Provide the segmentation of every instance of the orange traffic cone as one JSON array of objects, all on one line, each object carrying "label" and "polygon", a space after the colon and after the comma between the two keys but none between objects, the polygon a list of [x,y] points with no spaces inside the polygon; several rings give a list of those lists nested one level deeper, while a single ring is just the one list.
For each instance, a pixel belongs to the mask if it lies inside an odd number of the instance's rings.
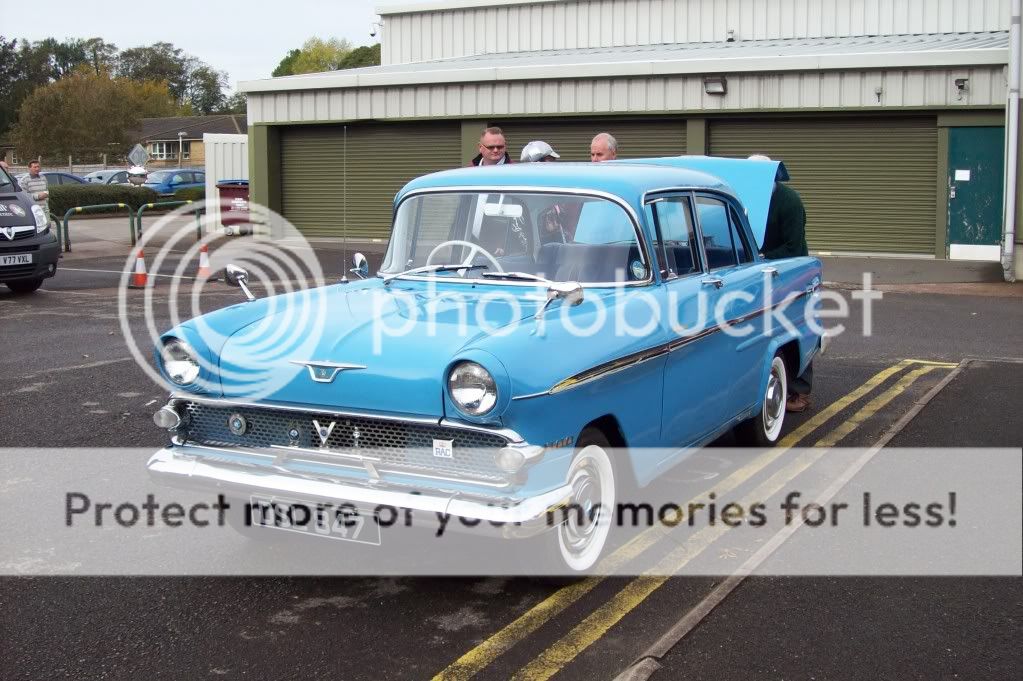
[{"label": "orange traffic cone", "polygon": [[137,253],[134,272],[133,272],[129,282],[129,288],[145,288],[147,285],[147,273],[142,249],[140,248]]},{"label": "orange traffic cone", "polygon": [[209,261],[208,248],[207,244],[203,243],[200,248],[200,254],[199,265],[197,274],[197,278],[209,281],[215,281],[219,278],[212,274]]}]

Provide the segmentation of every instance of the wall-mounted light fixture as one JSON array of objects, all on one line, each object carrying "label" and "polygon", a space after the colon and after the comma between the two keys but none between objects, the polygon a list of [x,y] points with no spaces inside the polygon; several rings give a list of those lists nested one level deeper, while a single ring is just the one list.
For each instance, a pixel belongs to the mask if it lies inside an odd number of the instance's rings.
[{"label": "wall-mounted light fixture", "polygon": [[735,42],[736,38],[736,33],[734,29],[728,29],[726,35],[726,42]]},{"label": "wall-mounted light fixture", "polygon": [[874,93],[878,103],[880,103],[884,91],[882,86],[875,86]]},{"label": "wall-mounted light fixture", "polygon": [[962,100],[969,91],[969,78],[957,78],[953,81],[957,91],[957,100]]},{"label": "wall-mounted light fixture", "polygon": [[703,82],[704,82],[705,93],[712,95],[725,95],[727,92],[727,82],[725,78],[720,76],[715,77],[705,77]]}]

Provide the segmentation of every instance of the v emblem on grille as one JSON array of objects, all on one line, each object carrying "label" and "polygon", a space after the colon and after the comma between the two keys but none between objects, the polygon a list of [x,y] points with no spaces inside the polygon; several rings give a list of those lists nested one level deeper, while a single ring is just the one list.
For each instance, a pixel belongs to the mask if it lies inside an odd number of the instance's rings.
[{"label": "v emblem on grille", "polygon": [[330,422],[329,426],[321,426],[317,420],[312,420],[312,423],[321,442],[321,444],[326,444],[337,422]]}]

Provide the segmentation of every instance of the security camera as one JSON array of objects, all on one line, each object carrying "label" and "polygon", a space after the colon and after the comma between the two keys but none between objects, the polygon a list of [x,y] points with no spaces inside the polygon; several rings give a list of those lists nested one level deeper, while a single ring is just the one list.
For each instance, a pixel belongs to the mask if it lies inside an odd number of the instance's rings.
[{"label": "security camera", "polygon": [[369,32],[370,37],[375,37],[377,33],[376,29],[374,28]]}]

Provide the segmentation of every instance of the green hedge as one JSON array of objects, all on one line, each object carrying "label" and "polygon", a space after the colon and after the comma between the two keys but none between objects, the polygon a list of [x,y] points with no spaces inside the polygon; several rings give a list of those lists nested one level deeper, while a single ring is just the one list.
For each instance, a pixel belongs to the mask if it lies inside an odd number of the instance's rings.
[{"label": "green hedge", "polygon": [[[53,186],[49,190],[49,206],[51,213],[62,219],[67,210],[74,207],[115,203],[125,203],[132,207],[133,213],[143,204],[159,201],[158,194],[150,188],[126,185],[82,184]],[[113,209],[111,213],[126,214],[125,209]]]},{"label": "green hedge", "polygon": [[200,201],[205,199],[205,187],[192,187],[190,188],[182,188],[174,192],[173,200],[185,201],[189,200],[194,201]]}]

